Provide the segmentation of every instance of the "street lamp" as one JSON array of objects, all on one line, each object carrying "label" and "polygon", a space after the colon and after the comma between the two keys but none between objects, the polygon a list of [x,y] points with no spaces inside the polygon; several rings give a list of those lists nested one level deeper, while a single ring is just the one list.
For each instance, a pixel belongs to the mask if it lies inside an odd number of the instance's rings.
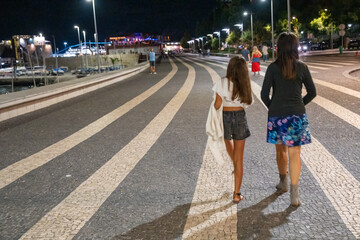
[{"label": "street lamp", "polygon": [[216,31],[218,32],[213,32],[213,33],[218,35],[219,37],[219,51],[220,49],[221,42],[220,37],[220,31]]},{"label": "street lamp", "polygon": [[233,25],[239,27],[239,29],[241,32],[242,46],[243,44],[243,23],[239,24],[237,24]]},{"label": "street lamp", "polygon": [[64,42],[65,50],[66,48],[66,47],[68,43],[66,42]]},{"label": "street lamp", "polygon": [[290,33],[291,32],[290,17],[290,0],[287,0],[287,4],[288,16],[288,32]]},{"label": "street lamp", "polygon": [[[274,35],[274,22],[273,15],[274,17],[273,10],[273,0],[271,0],[271,24],[272,40],[272,58],[274,62],[275,60],[275,50]],[[262,0],[262,2],[264,2],[267,0]]]},{"label": "street lamp", "polygon": [[[228,36],[230,32],[230,29],[229,28],[225,28],[221,30],[224,31],[227,33]],[[230,47],[227,43],[228,47],[228,51],[230,52]],[[226,40],[225,41],[226,43]]]},{"label": "street lamp", "polygon": [[87,70],[88,68],[88,64],[87,53],[86,38],[86,33],[83,29],[82,33],[83,31],[84,41],[85,51],[84,55],[85,53],[86,65]]},{"label": "street lamp", "polygon": [[[78,34],[78,38],[80,49],[80,55],[82,55],[82,45],[80,37],[80,30],[79,26],[75,25],[74,28],[77,29]],[[84,67],[83,57],[82,60],[82,67]]]},{"label": "street lamp", "polygon": [[95,38],[97,53],[97,55],[98,69],[100,73],[100,58],[99,53],[100,55],[99,51],[98,36],[97,26],[96,19],[95,2],[95,0],[87,0],[88,2],[92,2],[93,10],[94,21],[95,33]]},{"label": "street lamp", "polygon": [[[252,44],[252,48],[254,46],[253,39],[253,15],[252,17],[253,13],[251,12],[250,11],[251,21],[251,32]],[[249,15],[248,14],[248,12],[246,11],[242,14],[245,16]]]}]

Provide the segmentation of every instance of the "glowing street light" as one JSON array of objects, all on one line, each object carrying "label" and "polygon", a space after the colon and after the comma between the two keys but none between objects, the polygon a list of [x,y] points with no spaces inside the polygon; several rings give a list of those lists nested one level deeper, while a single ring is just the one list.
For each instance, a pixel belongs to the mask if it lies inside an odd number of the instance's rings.
[{"label": "glowing street light", "polygon": [[84,39],[85,53],[86,65],[87,70],[88,68],[88,64],[87,53],[86,38],[86,33],[83,29],[82,33],[83,32]]},{"label": "glowing street light", "polygon": [[[253,39],[253,14],[254,13],[250,12],[251,26],[251,30],[252,44],[252,48],[254,46]],[[242,14],[245,16],[249,15],[248,14],[248,12],[246,11]]]},{"label": "glowing street light", "polygon": [[219,37],[219,51],[220,49],[221,41],[220,37],[221,35],[220,31],[216,31],[218,32],[213,32],[213,33],[218,35]]},{"label": "glowing street light", "polygon": [[[271,0],[271,24],[272,40],[272,58],[274,62],[275,60],[275,50],[274,35],[274,22],[273,15],[274,17],[273,10],[273,0]],[[264,2],[267,0],[262,0],[262,2]]]},{"label": "glowing street light", "polygon": [[[80,48],[80,55],[82,56],[82,45],[80,37],[80,30],[79,26],[75,25],[74,28],[77,29],[78,37],[79,44]],[[83,56],[82,59],[82,67],[84,67],[84,65]]]},{"label": "glowing street light", "polygon": [[98,39],[98,35],[96,19],[95,2],[95,0],[87,0],[85,1],[92,2],[93,10],[94,21],[95,33],[95,38],[97,53],[97,58],[98,66],[99,74],[100,72],[100,58]]}]

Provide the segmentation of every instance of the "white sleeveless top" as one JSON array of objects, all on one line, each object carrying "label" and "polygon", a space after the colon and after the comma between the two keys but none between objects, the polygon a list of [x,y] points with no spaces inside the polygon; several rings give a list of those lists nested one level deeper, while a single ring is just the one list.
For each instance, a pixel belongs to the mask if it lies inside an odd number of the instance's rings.
[{"label": "white sleeveless top", "polygon": [[[220,78],[222,79],[218,79],[212,89],[215,92],[213,93],[217,93],[222,99],[223,103],[223,107],[239,107],[246,108],[249,106],[248,104],[244,103],[242,103],[237,99],[232,100],[233,84],[233,83],[226,78]],[[253,104],[254,101],[254,97],[252,95],[252,102],[250,105]],[[229,85],[230,83],[230,87]]]}]

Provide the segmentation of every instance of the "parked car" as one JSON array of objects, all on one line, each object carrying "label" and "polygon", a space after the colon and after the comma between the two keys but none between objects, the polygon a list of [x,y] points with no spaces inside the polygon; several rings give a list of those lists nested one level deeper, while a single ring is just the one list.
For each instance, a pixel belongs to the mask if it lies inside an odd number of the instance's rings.
[{"label": "parked car", "polygon": [[51,75],[63,75],[64,73],[65,72],[61,69],[59,68],[55,68],[51,70]]},{"label": "parked car", "polygon": [[348,45],[348,48],[351,49],[356,49],[354,48],[359,49],[360,47],[360,40],[352,39],[351,39]]},{"label": "parked car", "polygon": [[307,52],[309,48],[308,46],[308,42],[306,41],[301,41],[299,44],[298,51],[301,52],[299,51],[306,52]]},{"label": "parked car", "polygon": [[44,66],[35,66],[34,65],[33,70],[34,75],[46,75],[44,74],[49,75],[50,73],[50,72],[46,70]]}]

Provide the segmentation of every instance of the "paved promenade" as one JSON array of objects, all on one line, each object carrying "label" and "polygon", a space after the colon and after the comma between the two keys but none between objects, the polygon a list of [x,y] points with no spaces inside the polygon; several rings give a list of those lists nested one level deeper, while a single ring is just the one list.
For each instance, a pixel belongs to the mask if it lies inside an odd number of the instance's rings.
[{"label": "paved promenade", "polygon": [[313,143],[302,148],[302,171],[300,179],[300,195],[302,205],[298,208],[289,207],[289,193],[277,194],[275,187],[278,180],[274,146],[265,142],[267,117],[267,110],[258,98],[268,62],[261,65],[262,71],[260,76],[251,76],[255,103],[246,110],[251,136],[246,141],[244,161],[244,177],[241,191],[246,198],[237,205],[232,204],[233,179],[231,162],[224,152],[225,163],[220,163],[215,160],[205,133],[205,124],[212,97],[212,82],[225,75],[228,58],[220,57],[199,57],[195,55],[185,55],[164,60],[157,67],[156,76],[143,71],[122,81],[42,109],[0,122],[0,148],[2,155],[0,163],[0,239],[360,239],[360,81],[345,77],[343,73],[360,66],[360,60],[351,55],[304,56],[316,84],[318,95],[307,108]]}]

